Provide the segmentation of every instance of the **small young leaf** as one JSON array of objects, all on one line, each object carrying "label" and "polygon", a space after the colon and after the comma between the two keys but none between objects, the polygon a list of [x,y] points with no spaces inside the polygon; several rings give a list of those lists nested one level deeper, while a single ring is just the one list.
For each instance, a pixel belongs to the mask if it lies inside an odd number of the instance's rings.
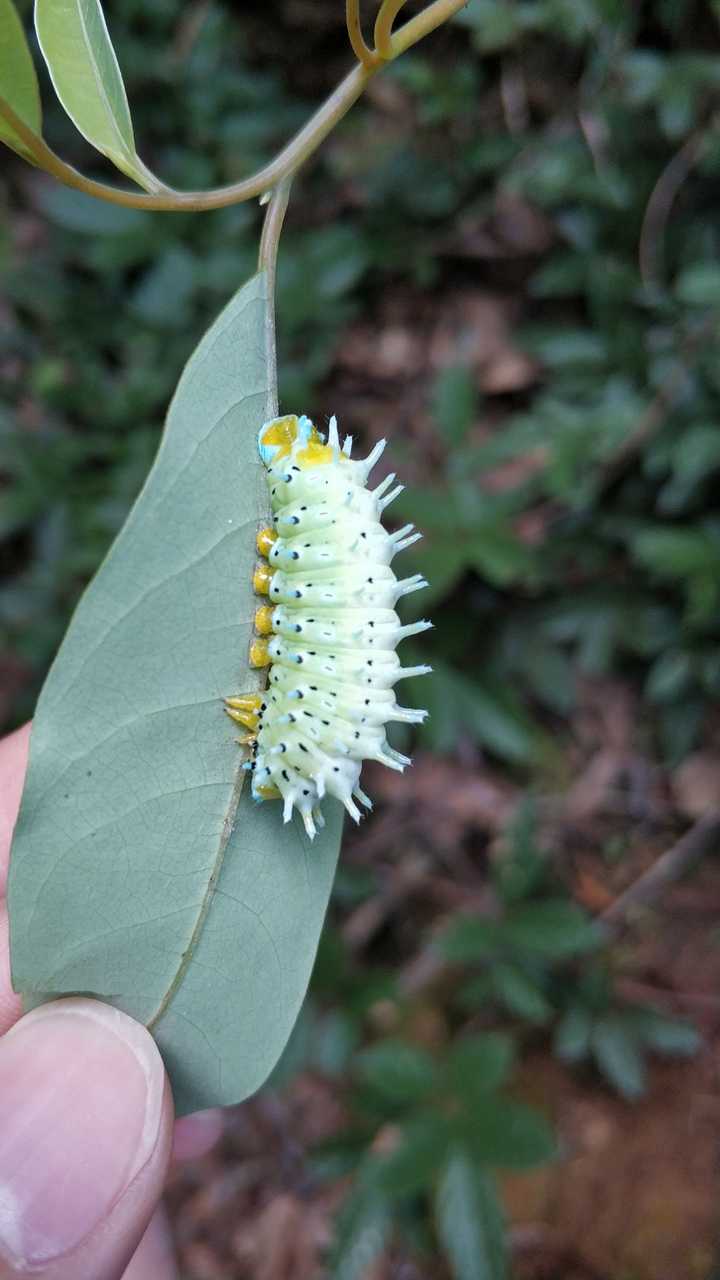
[{"label": "small young leaf", "polygon": [[130,298],[130,311],[143,322],[161,329],[182,329],[188,322],[192,314],[190,305],[199,277],[198,265],[195,255],[181,245],[169,245],[149,268],[133,291]]},{"label": "small young leaf", "polygon": [[498,923],[490,919],[468,915],[460,915],[452,922],[442,937],[439,944],[446,958],[453,963],[470,963],[482,960],[493,954],[498,945]]},{"label": "small young leaf", "polygon": [[362,1080],[374,1091],[387,1101],[414,1103],[426,1097],[434,1088],[436,1081],[435,1064],[429,1054],[401,1041],[389,1040],[370,1047],[357,1057],[357,1069]]},{"label": "small young leaf", "polygon": [[[32,58],[22,26],[12,0],[0,0],[0,94],[26,125],[39,135],[42,128],[42,116],[38,82]],[[0,140],[28,159],[33,159],[25,145],[8,122],[0,117]]]},{"label": "small young leaf", "polygon": [[12,851],[9,897],[14,985],[22,994],[88,992],[112,1001],[153,1029],[172,1077],[180,1112],[238,1101],[260,1086],[280,1055],[295,1021],[309,980],[338,852],[341,824],[338,805],[326,805],[327,826],[311,847],[299,823],[284,826],[278,805],[251,801],[233,728],[223,711],[222,696],[259,686],[247,665],[254,601],[251,582],[258,522],[267,518],[267,488],[256,448],[258,424],[276,411],[266,274],[260,272],[234,297],[192,355],[175,394],[157,460],[120,535],[79,606],[41,695],[33,727],[29,769]]},{"label": "small young leaf", "polygon": [[492,1179],[462,1148],[458,1147],[452,1151],[438,1185],[435,1202],[435,1213],[439,1238],[449,1262],[455,1280],[503,1280],[506,1275],[505,1235],[503,1214]]},{"label": "small young leaf", "polygon": [[375,1159],[372,1165],[368,1166],[368,1172],[372,1185],[385,1196],[404,1196],[416,1194],[428,1188],[445,1158],[451,1137],[451,1130],[443,1114],[429,1113],[419,1115],[404,1126],[396,1147],[390,1152]]},{"label": "small young leaf", "polygon": [[578,1004],[569,1008],[558,1024],[555,1032],[553,1048],[556,1055],[563,1061],[574,1063],[586,1056],[589,1050],[592,1027],[592,1018],[589,1012],[583,1007]]},{"label": "small young leaf", "polygon": [[100,0],[35,0],[35,25],[39,43],[58,97],[73,122],[85,138],[129,177],[150,192],[160,190],[162,185],[145,167],[136,152],[132,123],[123,80],[107,28]]},{"label": "small young leaf", "polygon": [[33,199],[36,206],[51,223],[76,237],[120,238],[141,237],[149,247],[149,256],[156,257],[157,239],[154,234],[157,224],[153,225],[153,215],[147,212],[112,204],[59,184],[39,184],[33,191]]},{"label": "small young leaf", "polygon": [[492,980],[496,996],[506,1007],[511,1012],[531,1022],[540,1023],[547,1021],[552,1016],[552,1009],[540,987],[527,976],[523,970],[516,965],[507,963],[494,966],[492,973]]},{"label": "small young leaf", "polygon": [[664,1016],[650,1009],[638,1009],[627,1015],[643,1042],[657,1053],[673,1056],[692,1056],[701,1048],[702,1040],[696,1029],[686,1022]]},{"label": "small young leaf", "polygon": [[390,1228],[389,1208],[379,1195],[368,1193],[361,1184],[357,1191],[351,1194],[339,1214],[328,1274],[329,1280],[364,1280],[370,1268],[382,1250]]},{"label": "small young leaf", "polygon": [[701,262],[694,263],[683,271],[676,281],[676,294],[680,301],[689,305],[708,306],[720,306],[720,266],[713,261]]},{"label": "small young leaf", "polygon": [[645,1073],[644,1064],[635,1029],[618,1015],[610,1014],[594,1023],[591,1038],[591,1048],[598,1067],[612,1085],[629,1101],[637,1100],[645,1091]]},{"label": "small young leaf", "polygon": [[477,404],[477,394],[473,377],[469,369],[461,367],[447,367],[439,373],[436,379],[433,391],[433,413],[446,443],[452,448],[461,444],[473,422]]},{"label": "small young leaf", "polygon": [[547,899],[521,904],[510,909],[501,924],[503,943],[520,949],[560,958],[597,946],[599,938],[596,930],[583,911],[572,902],[562,899]]},{"label": "small young leaf", "polygon": [[527,1169],[550,1160],[556,1153],[556,1146],[551,1127],[540,1113],[525,1104],[488,1095],[487,1100],[464,1115],[458,1126],[458,1136],[469,1144],[477,1158],[489,1165],[505,1168]]},{"label": "small young leaf", "polygon": [[462,1097],[471,1101],[479,1094],[495,1090],[504,1082],[512,1066],[514,1058],[514,1048],[511,1038],[500,1033],[487,1033],[462,1039],[451,1049],[446,1066],[446,1077],[448,1087]]},{"label": "small young leaf", "polygon": [[460,1008],[474,1012],[480,1008],[486,1009],[495,997],[494,989],[490,972],[485,972],[468,980],[461,985],[457,994],[458,1003]]}]

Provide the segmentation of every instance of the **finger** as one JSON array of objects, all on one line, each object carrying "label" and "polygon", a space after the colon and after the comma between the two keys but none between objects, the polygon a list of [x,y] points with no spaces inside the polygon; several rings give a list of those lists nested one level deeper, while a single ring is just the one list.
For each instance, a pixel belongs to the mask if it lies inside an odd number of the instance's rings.
[{"label": "finger", "polygon": [[17,816],[27,764],[29,747],[30,725],[28,724],[0,741],[0,898],[4,897],[5,893],[11,839]]},{"label": "finger", "polygon": [[172,1155],[173,1160],[180,1162],[199,1158],[206,1154],[215,1144],[222,1134],[224,1125],[221,1111],[214,1109],[195,1113],[181,1118],[176,1122]]},{"label": "finger", "polygon": [[178,1274],[168,1224],[164,1210],[160,1207],[154,1215],[136,1252],[123,1276],[123,1280],[177,1280]]},{"label": "finger", "polygon": [[5,903],[0,900],[0,1037],[17,1021],[22,1011],[21,999],[12,989],[10,969],[8,926],[8,917]]},{"label": "finger", "polygon": [[4,1034],[21,1015],[21,1001],[11,988],[7,911],[3,900],[5,892],[11,839],[19,807],[29,748],[30,724],[0,741],[0,1035]]},{"label": "finger", "polygon": [[37,1280],[119,1280],[137,1248],[161,1195],[171,1149],[173,1109],[170,1092],[158,1050],[146,1030],[125,1014],[97,1001],[70,998],[45,1005],[22,1018],[0,1042],[0,1260],[1,1280],[33,1274]]}]

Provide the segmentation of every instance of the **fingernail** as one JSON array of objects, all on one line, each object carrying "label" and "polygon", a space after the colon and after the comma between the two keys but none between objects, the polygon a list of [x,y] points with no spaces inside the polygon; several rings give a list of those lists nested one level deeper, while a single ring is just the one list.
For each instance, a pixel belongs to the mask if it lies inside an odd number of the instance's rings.
[{"label": "fingernail", "polygon": [[160,1055],[148,1031],[128,1016],[95,1000],[69,999],[42,1006],[26,1016],[0,1041],[0,1249],[9,1263],[21,1268],[36,1268],[72,1250],[99,1225],[150,1157],[158,1140],[164,1087],[164,1073]]}]

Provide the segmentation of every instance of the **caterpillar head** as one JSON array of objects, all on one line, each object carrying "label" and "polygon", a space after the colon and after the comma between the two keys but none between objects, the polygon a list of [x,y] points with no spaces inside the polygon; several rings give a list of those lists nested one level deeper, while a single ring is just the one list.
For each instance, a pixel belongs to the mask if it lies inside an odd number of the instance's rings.
[{"label": "caterpillar head", "polygon": [[306,415],[287,415],[271,420],[263,425],[258,436],[258,447],[261,460],[269,471],[281,460],[290,459],[300,467],[314,466],[324,463],[331,463],[337,455],[337,451],[329,444],[324,444],[324,438]]}]

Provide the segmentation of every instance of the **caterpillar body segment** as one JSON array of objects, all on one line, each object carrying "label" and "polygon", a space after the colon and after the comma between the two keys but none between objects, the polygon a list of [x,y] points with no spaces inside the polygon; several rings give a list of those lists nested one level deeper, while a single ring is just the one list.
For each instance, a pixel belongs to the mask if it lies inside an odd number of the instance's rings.
[{"label": "caterpillar body segment", "polygon": [[388,745],[385,728],[387,722],[421,723],[427,712],[398,706],[393,687],[400,678],[428,673],[429,666],[402,667],[394,650],[401,639],[430,628],[427,619],[403,626],[394,608],[399,598],[427,585],[420,574],[399,581],[390,565],[395,555],[421,537],[411,524],[389,534],[381,524],[382,511],[402,489],[390,475],[372,491],[366,482],[386,443],[381,440],[364,460],[353,460],[351,436],[341,444],[335,418],[330,419],[327,442],[306,416],[287,415],[265,423],[258,436],[259,454],[266,468],[274,525],[257,533],[257,550],[263,558],[253,573],[253,588],[262,599],[256,610],[250,664],[270,667],[266,692],[226,698],[226,712],[249,732],[239,741],[252,745],[252,794],[257,801],[282,798],[284,822],[298,809],[310,839],[323,824],[319,803],[326,794],[338,798],[356,822],[371,802],[358,786],[363,759],[373,759],[401,772],[411,761]]}]

